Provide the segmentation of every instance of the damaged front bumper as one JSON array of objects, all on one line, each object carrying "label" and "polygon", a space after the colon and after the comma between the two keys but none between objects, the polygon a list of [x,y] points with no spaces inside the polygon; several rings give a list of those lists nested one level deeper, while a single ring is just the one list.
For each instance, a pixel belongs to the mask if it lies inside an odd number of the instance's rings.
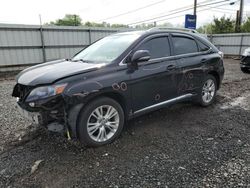
[{"label": "damaged front bumper", "polygon": [[[62,105],[61,108],[50,110],[52,111],[48,110],[37,111],[37,109],[34,111],[28,111],[27,109],[23,108],[25,105],[20,105],[17,101],[17,108],[21,115],[33,123],[43,127],[50,131],[62,134],[63,135],[70,139],[75,137],[75,133],[72,132],[72,129],[69,122],[67,117],[68,113],[63,110],[62,111],[63,107]],[[72,123],[73,122],[77,120],[72,119]]]},{"label": "damaged front bumper", "polygon": [[42,116],[41,113],[37,112],[30,112],[22,108],[18,102],[16,105],[16,107],[21,115],[32,122],[36,124],[43,124],[42,120]]},{"label": "damaged front bumper", "polygon": [[61,133],[66,133],[67,131],[67,129],[64,117],[66,115],[62,112],[59,112],[59,109],[55,109],[51,111],[36,111],[38,110],[32,111],[28,111],[25,107],[25,105],[22,105],[18,102],[17,101],[16,107],[21,115],[33,123],[44,127],[48,129],[49,131]]},{"label": "damaged front bumper", "polygon": [[62,134],[67,136],[67,138],[77,138],[76,130],[77,122],[78,115],[83,106],[83,103],[73,104],[70,105],[69,102],[65,102],[64,96],[60,95],[32,102],[26,102],[26,98],[27,96],[33,88],[30,88],[27,86],[16,84],[15,88],[14,88],[12,96],[17,97],[17,108],[20,113],[26,118],[33,122],[33,123],[38,124],[44,127],[50,131],[62,133]]}]

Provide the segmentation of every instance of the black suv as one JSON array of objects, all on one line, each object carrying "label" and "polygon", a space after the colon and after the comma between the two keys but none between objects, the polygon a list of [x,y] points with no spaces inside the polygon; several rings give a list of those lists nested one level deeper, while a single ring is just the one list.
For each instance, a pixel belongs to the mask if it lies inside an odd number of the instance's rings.
[{"label": "black suv", "polygon": [[120,135],[126,120],[178,102],[190,100],[197,102],[203,106],[207,106],[214,102],[216,92],[219,88],[223,78],[224,72],[223,60],[221,54],[216,47],[200,34],[175,30],[164,30],[155,28],[150,30],[126,32],[108,36],[94,43],[77,54],[71,59],[53,61],[28,68],[20,73],[16,79],[17,83],[14,88],[12,96],[17,97],[18,109],[27,117],[51,130],[61,131],[71,138],[77,138],[84,144],[90,146],[100,146],[111,142]]},{"label": "black suv", "polygon": [[240,66],[243,73],[250,73],[250,48],[246,48],[248,49],[245,49],[243,54],[242,54]]}]

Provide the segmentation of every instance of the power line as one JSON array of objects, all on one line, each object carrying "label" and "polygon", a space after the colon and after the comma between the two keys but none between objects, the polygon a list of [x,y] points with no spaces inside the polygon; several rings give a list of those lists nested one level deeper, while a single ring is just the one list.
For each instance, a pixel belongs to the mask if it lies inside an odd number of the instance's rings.
[{"label": "power line", "polygon": [[[184,14],[180,15],[171,17],[158,20],[154,20],[158,22],[160,21],[164,21],[172,19],[182,17],[186,15]],[[204,9],[200,10],[197,10],[197,12],[201,12],[204,11],[212,9],[210,8],[215,8],[220,7],[228,4],[226,3],[216,6]],[[235,3],[239,1],[240,0],[238,0],[233,3]],[[150,21],[149,23],[151,23]]]},{"label": "power line", "polygon": [[119,17],[125,15],[133,13],[143,9],[145,9],[149,7],[154,6],[158,4],[162,3],[166,0],[160,0],[162,1],[158,1],[154,3],[141,7],[136,9],[125,12],[114,16],[109,17],[99,20],[96,21],[98,22],[108,20],[110,19]]},{"label": "power line", "polygon": [[[215,8],[217,9],[229,11],[236,12],[238,10],[233,9],[221,8]],[[210,7],[209,5],[208,7]],[[237,0],[237,2],[238,2],[238,1]]]},{"label": "power line", "polygon": [[210,7],[210,9],[212,12],[216,12],[228,14],[233,15],[234,13],[233,12],[229,12],[221,10],[217,10],[217,8],[214,8]]},{"label": "power line", "polygon": [[[126,25],[132,25],[141,23],[153,20],[164,17],[170,16],[178,13],[185,12],[185,11],[193,9],[193,7],[189,7],[191,8],[185,8],[187,9],[180,8],[179,11],[177,11],[173,13],[168,14],[160,16],[145,20],[132,23]],[[210,5],[216,4],[227,1],[229,0],[222,0],[224,1],[219,1],[217,2],[205,4],[201,4],[198,6],[196,7],[200,7]]]},{"label": "power line", "polygon": [[[171,10],[168,12],[173,12],[181,10],[187,8],[193,7],[193,4],[189,5],[179,8]],[[215,1],[216,0],[207,0],[197,3],[197,5],[200,5],[204,3]],[[165,13],[165,12],[164,11],[164,13]]]},{"label": "power line", "polygon": [[[193,4],[189,5],[179,8],[175,9],[169,11],[169,13],[182,10],[184,9],[193,7]],[[151,16],[154,17],[157,16],[155,17],[161,16],[166,14],[166,11],[159,13]],[[197,5],[200,5],[204,3],[215,1],[216,0],[208,0],[204,1],[197,3]]]},{"label": "power line", "polygon": [[[178,13],[185,12],[185,11],[193,9],[193,7],[189,8],[187,8],[183,10],[177,11],[173,13],[168,14],[156,17],[145,20],[139,21],[132,23],[126,24],[129,25],[133,25],[149,21],[156,20],[156,19],[165,17],[173,15]],[[228,1],[230,0],[221,0],[223,1],[219,1],[215,2],[206,4],[202,4],[196,7],[202,7],[204,6],[216,4]],[[180,9],[182,9],[181,7]]]}]

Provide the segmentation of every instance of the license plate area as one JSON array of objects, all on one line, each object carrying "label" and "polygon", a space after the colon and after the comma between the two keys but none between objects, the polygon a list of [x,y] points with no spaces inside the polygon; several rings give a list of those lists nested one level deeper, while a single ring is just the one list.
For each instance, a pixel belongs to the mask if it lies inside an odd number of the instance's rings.
[{"label": "license plate area", "polygon": [[30,112],[22,108],[17,104],[17,108],[19,112],[22,116],[36,124],[39,124],[39,119],[40,113],[36,112]]}]

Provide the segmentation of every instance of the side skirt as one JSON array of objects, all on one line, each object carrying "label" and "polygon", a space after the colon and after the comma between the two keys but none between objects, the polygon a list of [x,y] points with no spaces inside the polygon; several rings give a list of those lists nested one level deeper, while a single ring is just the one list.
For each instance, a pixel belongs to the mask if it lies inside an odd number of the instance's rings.
[{"label": "side skirt", "polygon": [[147,107],[141,109],[136,111],[133,113],[133,117],[135,117],[145,113],[153,111],[169,105],[172,104],[183,101],[186,99],[188,99],[196,95],[194,94],[189,93],[189,94],[182,95],[178,97],[164,101]]}]

